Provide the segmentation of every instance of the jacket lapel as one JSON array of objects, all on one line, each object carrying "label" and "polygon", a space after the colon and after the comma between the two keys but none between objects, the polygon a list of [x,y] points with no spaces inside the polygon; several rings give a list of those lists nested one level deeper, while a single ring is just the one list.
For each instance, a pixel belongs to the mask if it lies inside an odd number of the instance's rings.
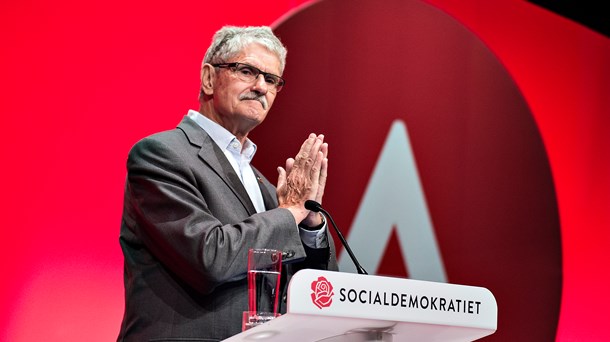
[{"label": "jacket lapel", "polygon": [[278,206],[276,194],[275,189],[268,181],[256,168],[252,167],[254,173],[258,181],[259,187],[260,188],[264,203],[266,209],[268,210],[276,208]]},{"label": "jacket lapel", "polygon": [[198,154],[199,158],[220,177],[241,202],[250,215],[256,214],[256,210],[253,205],[247,192],[233,168],[222,151],[203,129],[197,125],[194,121],[185,116],[177,128],[182,130],[191,144],[200,147]]}]

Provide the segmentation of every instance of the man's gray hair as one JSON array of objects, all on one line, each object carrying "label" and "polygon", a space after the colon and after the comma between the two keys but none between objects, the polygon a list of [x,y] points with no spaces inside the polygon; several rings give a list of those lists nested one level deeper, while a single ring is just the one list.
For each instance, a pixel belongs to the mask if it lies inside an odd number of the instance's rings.
[{"label": "man's gray hair", "polygon": [[252,27],[254,26],[245,27],[225,26],[216,32],[213,38],[212,43],[205,54],[203,62],[211,64],[230,62],[230,59],[237,55],[249,44],[256,43],[263,46],[278,57],[280,61],[280,76],[283,72],[285,66],[287,50],[276,35],[275,36],[270,27],[266,26]]}]

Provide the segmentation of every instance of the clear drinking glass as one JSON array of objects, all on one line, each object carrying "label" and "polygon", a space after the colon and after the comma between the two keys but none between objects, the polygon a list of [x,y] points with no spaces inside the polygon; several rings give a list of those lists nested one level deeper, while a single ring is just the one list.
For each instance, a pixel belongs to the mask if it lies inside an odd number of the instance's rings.
[{"label": "clear drinking glass", "polygon": [[255,326],[265,323],[278,316],[278,310],[279,290],[281,269],[282,251],[271,249],[250,249],[248,257],[248,279],[249,311],[243,312],[242,329],[244,331]]}]

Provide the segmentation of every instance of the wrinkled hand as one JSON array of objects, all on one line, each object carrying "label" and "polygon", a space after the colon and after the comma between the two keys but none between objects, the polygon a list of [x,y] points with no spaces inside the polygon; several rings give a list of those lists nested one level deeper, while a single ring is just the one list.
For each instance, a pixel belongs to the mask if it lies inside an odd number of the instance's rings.
[{"label": "wrinkled hand", "polygon": [[288,209],[294,215],[296,222],[312,227],[321,224],[321,216],[317,213],[309,212],[304,206],[305,200],[314,200],[321,204],[326,182],[328,165],[328,144],[324,142],[324,134],[317,135],[312,133],[303,143],[299,152],[294,159],[292,158],[286,159],[286,168],[278,167],[279,177],[278,175],[277,194],[279,207]]}]

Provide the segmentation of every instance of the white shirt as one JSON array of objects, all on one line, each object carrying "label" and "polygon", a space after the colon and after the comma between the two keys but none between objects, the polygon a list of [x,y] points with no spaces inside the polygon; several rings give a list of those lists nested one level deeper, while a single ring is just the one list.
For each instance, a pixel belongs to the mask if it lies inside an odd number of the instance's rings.
[{"label": "white shirt", "polygon": [[[201,128],[207,132],[214,142],[218,145],[225,155],[242,182],[258,214],[266,210],[257,178],[254,173],[250,164],[256,152],[257,147],[251,140],[247,138],[243,147],[234,135],[220,125],[194,110],[189,110],[187,116],[197,123]],[[325,223],[321,229],[316,231],[311,231],[299,228],[300,237],[303,243],[312,248],[319,248],[328,247],[328,241],[325,232],[327,224]]]}]

